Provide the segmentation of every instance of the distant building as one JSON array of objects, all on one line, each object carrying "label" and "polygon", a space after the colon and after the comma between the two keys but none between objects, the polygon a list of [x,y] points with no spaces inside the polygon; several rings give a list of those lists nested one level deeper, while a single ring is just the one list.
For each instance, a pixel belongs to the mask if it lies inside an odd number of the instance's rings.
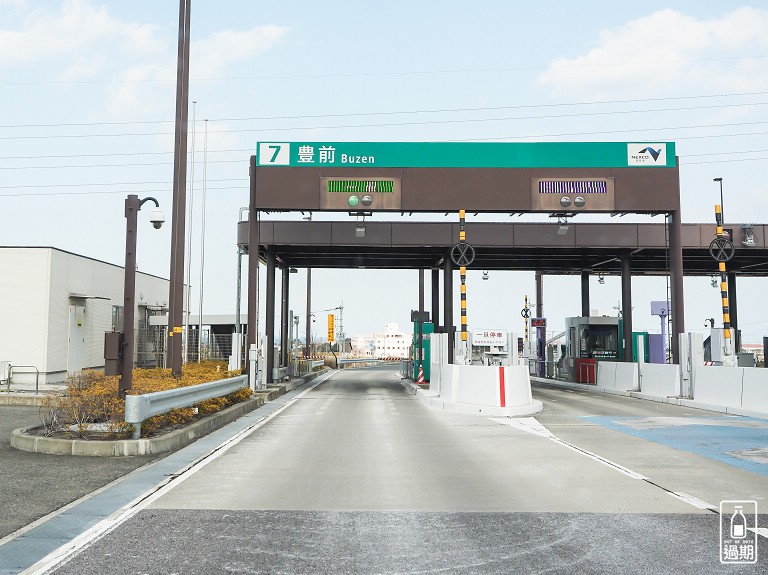
[{"label": "distant building", "polygon": [[384,333],[377,333],[373,334],[374,344],[374,353],[376,358],[390,358],[394,357],[406,359],[410,356],[411,336],[398,330],[398,323],[386,323]]},{"label": "distant building", "polygon": [[387,323],[383,332],[351,338],[351,346],[352,354],[358,357],[371,357],[376,359],[393,358],[407,359],[410,357],[411,335],[398,331],[398,323]]},{"label": "distant building", "polygon": [[374,358],[374,350],[373,337],[370,335],[364,335],[362,336],[357,336],[350,338],[351,348],[351,352],[353,356],[357,357]]},{"label": "distant building", "polygon": [[[3,271],[0,288],[0,380],[8,376],[8,365],[19,367],[12,371],[12,382],[33,382],[39,369],[39,384],[63,382],[69,373],[75,373],[85,368],[100,368],[104,366],[104,332],[122,329],[124,272],[122,267],[50,247],[0,247],[0,267]],[[137,310],[134,330],[146,330],[150,316],[156,313],[165,313],[170,281],[148,274],[136,273]],[[157,344],[139,336],[136,347],[136,360],[139,365],[144,354],[149,354]]]}]

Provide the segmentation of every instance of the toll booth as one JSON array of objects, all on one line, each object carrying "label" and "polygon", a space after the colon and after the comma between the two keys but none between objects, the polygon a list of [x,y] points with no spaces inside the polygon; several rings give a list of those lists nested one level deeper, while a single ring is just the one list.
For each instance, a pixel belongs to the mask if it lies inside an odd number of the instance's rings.
[{"label": "toll booth", "polygon": [[565,319],[566,346],[563,361],[563,369],[569,380],[581,383],[596,384],[596,362],[601,360],[618,361],[621,354],[620,319],[616,317],[574,317]]},{"label": "toll booth", "polygon": [[430,322],[424,322],[422,330],[423,339],[422,340],[422,358],[418,358],[418,342],[419,332],[418,323],[413,323],[413,351],[414,381],[418,379],[419,367],[423,365],[423,369],[425,381],[430,381],[430,369],[431,359],[430,334],[434,333],[434,324]]}]

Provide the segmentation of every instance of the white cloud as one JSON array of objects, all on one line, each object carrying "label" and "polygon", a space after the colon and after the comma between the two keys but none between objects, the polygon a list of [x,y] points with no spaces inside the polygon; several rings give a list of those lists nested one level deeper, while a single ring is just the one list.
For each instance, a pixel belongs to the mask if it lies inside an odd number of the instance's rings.
[{"label": "white cloud", "polygon": [[196,78],[220,77],[223,69],[234,64],[251,59],[255,56],[269,49],[288,32],[287,28],[274,25],[268,25],[253,28],[245,31],[227,30],[217,32],[206,38],[196,41],[192,38],[190,61],[190,75]]},{"label": "white cloud", "polygon": [[748,57],[763,55],[768,45],[768,11],[750,8],[742,8],[716,18],[700,20],[671,9],[661,10],[627,23],[615,29],[602,31],[595,46],[584,55],[558,58],[539,78],[538,83],[560,95],[594,98],[622,95],[644,96],[668,90],[670,86],[684,86],[688,89],[706,86],[709,90],[726,89],[742,91],[767,87],[768,59]]},{"label": "white cloud", "polygon": [[0,68],[20,68],[43,62],[59,64],[64,63],[58,79],[71,80],[92,76],[107,69],[108,61],[105,57],[115,45],[120,49],[141,55],[156,54],[160,46],[154,26],[123,22],[112,17],[104,6],[95,6],[85,0],[66,0],[58,12],[47,12],[41,9],[33,9],[27,12],[22,25],[17,29],[0,29]]}]

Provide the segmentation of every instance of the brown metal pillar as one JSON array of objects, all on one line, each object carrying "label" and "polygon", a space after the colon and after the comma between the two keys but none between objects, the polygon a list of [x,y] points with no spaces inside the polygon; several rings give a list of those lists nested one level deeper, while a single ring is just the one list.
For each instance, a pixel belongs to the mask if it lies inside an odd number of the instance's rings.
[{"label": "brown metal pillar", "polygon": [[266,260],[267,268],[265,326],[266,346],[264,353],[266,357],[267,383],[273,383],[274,354],[275,344],[275,288],[276,258],[274,252],[271,247],[267,246]]},{"label": "brown metal pillar", "polygon": [[421,318],[424,310],[424,268],[419,268],[419,290],[418,299],[419,303],[418,310],[419,314],[418,329],[418,342],[417,361],[419,366],[421,367],[423,359],[423,322]]},{"label": "brown metal pillar", "polygon": [[633,362],[632,355],[633,351],[632,330],[633,332],[632,319],[631,275],[631,254],[625,254],[620,257],[621,265],[622,310],[624,349],[624,362]]},{"label": "brown metal pillar", "polygon": [[246,351],[246,369],[250,374],[250,361],[248,361],[248,354],[251,344],[258,344],[258,330],[257,323],[259,302],[258,293],[258,286],[260,238],[259,222],[255,204],[256,160],[255,156],[250,157],[250,203],[249,208],[248,281],[247,328]]},{"label": "brown metal pillar", "polygon": [[282,269],[281,294],[281,339],[280,362],[280,367],[284,367],[288,365],[290,340],[289,335],[291,327],[289,324],[289,280],[290,270],[288,265],[284,265]]},{"label": "brown metal pillar", "polygon": [[168,349],[169,357],[166,361],[167,366],[171,368],[174,377],[181,378],[182,368],[182,336],[181,327],[183,322],[184,284],[186,197],[187,136],[188,126],[189,59],[190,47],[190,18],[191,0],[180,0],[177,64],[177,78],[175,132],[171,243],[168,327]]},{"label": "brown metal pillar", "polygon": [[581,317],[590,317],[590,283],[589,285],[590,274],[589,270],[581,270]]},{"label": "brown metal pillar", "polygon": [[431,316],[431,320],[433,323],[435,333],[438,331],[439,321],[439,269],[434,267],[431,271],[431,286],[432,300],[431,305],[432,309]]},{"label": "brown metal pillar", "polygon": [[[537,327],[536,332],[537,368],[537,373],[539,377],[544,377],[545,373],[546,349],[545,351],[546,329],[541,327]],[[543,273],[539,271],[535,271],[536,295],[536,317],[540,318],[544,318],[543,309]]]},{"label": "brown metal pillar", "polygon": [[685,333],[684,309],[683,279],[682,228],[680,210],[668,213],[670,274],[671,288],[671,309],[672,315],[671,340],[672,363],[680,364],[679,349],[679,334]]},{"label": "brown metal pillar", "polygon": [[307,267],[306,306],[306,321],[305,344],[305,356],[309,356],[311,353],[311,327],[312,323],[311,304],[311,275],[312,269]]},{"label": "brown metal pillar", "polygon": [[738,326],[737,300],[736,276],[735,272],[728,272],[727,274],[728,294],[730,325],[733,331],[734,353],[738,353],[741,352],[741,338]]},{"label": "brown metal pillar", "polygon": [[448,334],[448,363],[451,364],[454,362],[454,344],[453,307],[453,268],[452,261],[449,256],[446,256],[444,264],[444,298],[444,328]]}]

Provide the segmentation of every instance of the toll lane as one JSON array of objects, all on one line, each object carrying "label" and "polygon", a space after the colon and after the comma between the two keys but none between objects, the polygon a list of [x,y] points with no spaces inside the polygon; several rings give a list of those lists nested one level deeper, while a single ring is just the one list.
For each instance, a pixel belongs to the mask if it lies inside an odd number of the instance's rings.
[{"label": "toll lane", "polygon": [[543,385],[534,385],[532,395],[544,403],[545,411],[536,416],[537,421],[559,437],[629,468],[674,492],[686,493],[717,507],[720,500],[756,499],[761,509],[768,509],[768,427],[768,421],[753,419],[610,394],[569,391]]},{"label": "toll lane", "polygon": [[[294,401],[288,408],[207,463],[176,479],[174,488],[140,506],[136,514],[53,572],[62,575],[110,573],[346,573],[358,575],[421,573],[475,574],[541,573],[719,573],[719,516],[663,485],[693,473],[703,473],[702,482],[710,483],[719,471],[725,474],[704,496],[720,493],[725,483],[739,479],[754,488],[765,487],[766,477],[613,429],[588,417],[667,417],[671,406],[538,388],[533,393],[545,402],[545,411],[534,418],[488,418],[431,411],[401,386],[396,373],[372,369],[343,371]],[[741,568],[740,573],[763,573],[768,567],[768,554],[762,554],[757,564]]]},{"label": "toll lane", "polygon": [[[280,416],[155,503],[155,508],[353,510],[472,511],[690,512],[694,510],[654,488],[630,478],[570,450],[529,433],[516,431],[489,418],[431,411],[403,389],[393,373],[379,370],[350,370],[337,375],[301,399]],[[597,488],[601,497],[593,497]]]}]

